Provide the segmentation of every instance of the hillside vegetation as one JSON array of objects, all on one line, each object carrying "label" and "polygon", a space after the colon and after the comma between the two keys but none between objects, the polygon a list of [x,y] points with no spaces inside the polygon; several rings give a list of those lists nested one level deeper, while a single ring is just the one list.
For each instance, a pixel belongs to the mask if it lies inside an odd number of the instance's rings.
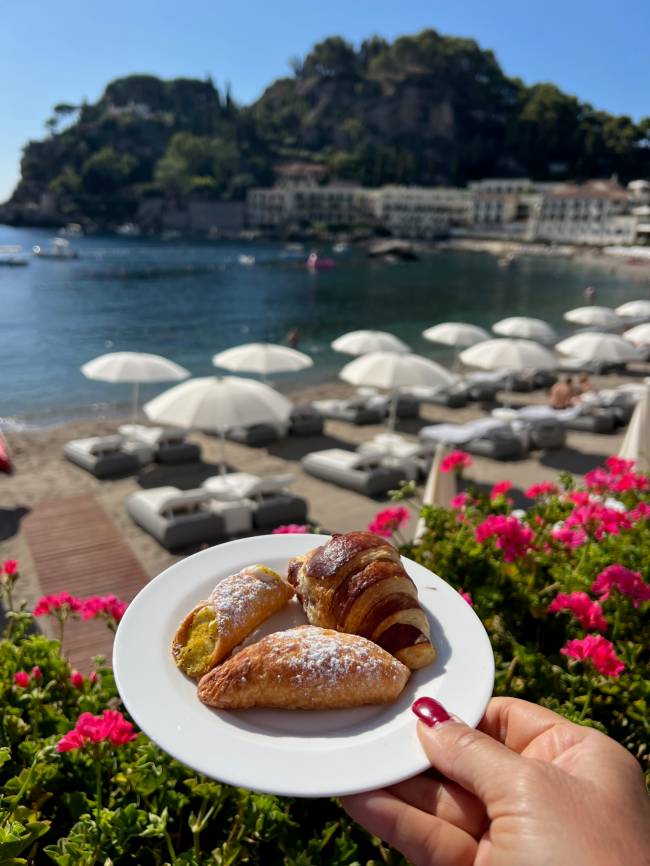
[{"label": "hillside vegetation", "polygon": [[293,75],[274,82],[254,105],[241,107],[209,81],[182,79],[164,81],[149,75],[134,75],[111,82],[96,104],[58,104],[47,123],[48,137],[26,144],[22,162],[22,177],[12,197],[14,211],[52,191],[62,215],[107,224],[128,219],[146,196],[160,196],[177,201],[192,197],[241,201],[249,187],[273,182],[273,165],[297,159],[320,163],[326,170],[325,179],[337,177],[373,186],[389,183],[460,184],[484,176],[528,176],[539,180],[619,175],[622,180],[650,175],[650,116],[636,125],[629,117],[608,115],[546,83],[529,86],[504,74],[492,52],[482,50],[474,40],[446,37],[428,30],[389,42],[374,36],[357,49],[338,36],[317,44],[305,58],[292,60]]}]

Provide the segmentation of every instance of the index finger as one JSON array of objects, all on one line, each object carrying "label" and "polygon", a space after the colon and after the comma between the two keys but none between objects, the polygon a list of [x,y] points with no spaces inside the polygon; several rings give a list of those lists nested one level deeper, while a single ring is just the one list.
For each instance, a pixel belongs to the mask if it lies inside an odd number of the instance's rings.
[{"label": "index finger", "polygon": [[587,730],[568,721],[551,710],[517,698],[498,697],[491,700],[484,716],[478,726],[479,730],[505,745],[513,751],[520,754],[539,736],[558,726],[575,729],[577,739]]}]

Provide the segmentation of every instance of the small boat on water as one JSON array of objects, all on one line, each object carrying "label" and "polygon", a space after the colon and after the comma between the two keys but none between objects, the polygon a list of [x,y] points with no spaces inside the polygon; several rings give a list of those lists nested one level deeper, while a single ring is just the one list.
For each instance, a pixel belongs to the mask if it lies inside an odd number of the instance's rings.
[{"label": "small boat on water", "polygon": [[77,251],[72,248],[68,240],[60,237],[56,237],[46,246],[34,245],[32,249],[34,256],[42,258],[65,260],[75,259],[79,257]]},{"label": "small boat on water", "polygon": [[311,270],[328,270],[336,267],[336,262],[334,259],[320,256],[317,252],[311,252],[307,259],[306,264],[307,268]]},{"label": "small boat on water", "polygon": [[251,266],[255,265],[256,261],[254,256],[244,254],[240,254],[237,259],[239,264],[243,266]]},{"label": "small boat on water", "polygon": [[0,246],[0,266],[7,266],[11,267],[26,266],[28,263],[28,258],[23,254],[20,246],[16,245],[8,245],[6,246]]}]

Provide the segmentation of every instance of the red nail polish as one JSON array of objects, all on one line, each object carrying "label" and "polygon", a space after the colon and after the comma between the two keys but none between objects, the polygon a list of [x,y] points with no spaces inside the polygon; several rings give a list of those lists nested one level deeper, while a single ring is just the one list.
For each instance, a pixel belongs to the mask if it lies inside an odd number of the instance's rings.
[{"label": "red nail polish", "polygon": [[437,701],[428,697],[421,697],[414,702],[411,708],[415,715],[425,724],[430,727],[433,727],[452,718],[442,705]]}]

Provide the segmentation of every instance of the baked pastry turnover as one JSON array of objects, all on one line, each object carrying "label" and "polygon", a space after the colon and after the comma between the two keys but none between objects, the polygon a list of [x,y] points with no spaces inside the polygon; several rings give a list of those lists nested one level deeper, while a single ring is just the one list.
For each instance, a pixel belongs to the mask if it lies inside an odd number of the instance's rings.
[{"label": "baked pastry turnover", "polygon": [[172,653],[178,667],[189,676],[195,678],[201,677],[223,659],[260,624],[283,607],[293,595],[293,589],[272,570],[262,565],[252,565],[218,583],[207,600],[201,602],[183,619],[172,641]]},{"label": "baked pastry turnover", "polygon": [[423,667],[435,660],[436,652],[431,643],[429,623],[419,603],[415,585],[402,565],[399,553],[393,545],[371,532],[359,531],[333,536],[326,544],[290,561],[287,580],[294,587],[311,624],[362,636],[373,641],[413,670]]},{"label": "baked pastry turnover", "polygon": [[241,650],[221,665],[203,676],[198,685],[198,696],[203,703],[221,709],[241,709],[254,707],[322,710],[392,702],[400,695],[410,675],[409,669],[387,652],[365,638],[308,625],[304,625],[269,635]]}]

